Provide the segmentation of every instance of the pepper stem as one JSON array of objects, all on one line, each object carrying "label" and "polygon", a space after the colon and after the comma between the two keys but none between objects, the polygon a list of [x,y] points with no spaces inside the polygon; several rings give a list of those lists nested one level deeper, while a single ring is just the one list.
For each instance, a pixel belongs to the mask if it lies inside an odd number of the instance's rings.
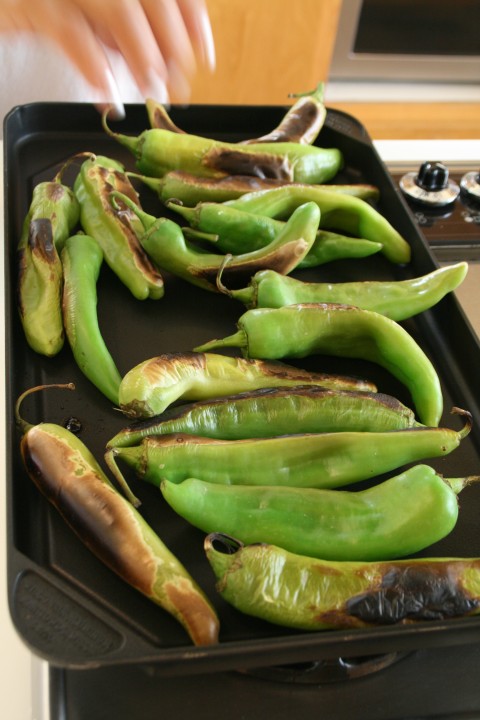
[{"label": "pepper stem", "polygon": [[109,113],[112,108],[108,106],[102,114],[102,126],[106,133],[111,137],[117,141],[122,145],[127,148],[135,155],[138,147],[139,141],[138,137],[123,135],[125,134],[116,133],[108,126],[107,122],[107,118]]},{"label": "pepper stem", "polygon": [[240,329],[235,333],[222,339],[215,339],[194,348],[194,352],[205,352],[224,347],[232,347],[247,348],[247,337],[245,331]]},{"label": "pepper stem", "polygon": [[126,497],[135,508],[138,508],[141,504],[140,499],[135,496],[130,487],[123,474],[120,470],[115,459],[118,452],[117,448],[112,448],[106,452],[104,456],[105,462],[118,484],[121,488]]},{"label": "pepper stem", "polygon": [[115,201],[119,200],[131,210],[139,219],[146,230],[153,226],[157,220],[157,218],[145,212],[134,202],[129,197],[122,193],[117,191],[111,191],[110,197],[114,206],[117,210],[120,209],[119,205]]},{"label": "pepper stem", "polygon": [[25,433],[35,426],[23,419],[20,414],[20,407],[26,397],[34,393],[42,390],[55,388],[72,390],[76,389],[74,383],[61,384],[57,383],[48,385],[44,384],[30,388],[23,392],[18,398],[15,405],[15,419],[17,427],[21,430],[22,434],[27,434]]},{"label": "pepper stem", "polygon": [[465,423],[463,428],[459,431],[459,435],[461,439],[463,439],[468,436],[472,428],[473,424],[473,420],[472,416],[470,412],[457,407],[453,407],[450,414],[460,415],[465,419]]},{"label": "pepper stem", "polygon": [[476,475],[475,476],[474,475],[461,478],[444,478],[444,480],[451,488],[456,495],[457,495],[465,488],[471,484],[475,483],[480,481],[480,476]]}]

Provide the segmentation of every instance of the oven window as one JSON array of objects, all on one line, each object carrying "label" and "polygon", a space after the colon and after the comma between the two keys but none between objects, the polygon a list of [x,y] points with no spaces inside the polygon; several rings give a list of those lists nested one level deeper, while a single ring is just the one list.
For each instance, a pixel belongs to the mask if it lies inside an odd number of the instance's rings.
[{"label": "oven window", "polygon": [[354,49],[355,53],[401,55],[478,56],[480,52],[480,0],[412,0],[363,0],[355,40]]}]

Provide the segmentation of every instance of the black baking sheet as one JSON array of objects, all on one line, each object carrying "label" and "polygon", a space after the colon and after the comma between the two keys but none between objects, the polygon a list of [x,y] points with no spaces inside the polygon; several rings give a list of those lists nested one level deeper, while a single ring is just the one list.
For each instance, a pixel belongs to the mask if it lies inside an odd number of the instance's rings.
[{"label": "black baking sheet", "polygon": [[[120,663],[156,662],[164,673],[181,674],[299,663],[325,658],[408,651],[419,648],[479,642],[480,617],[360,630],[299,633],[244,616],[225,604],[215,592],[213,575],[203,553],[204,534],[189,526],[168,508],[155,488],[132,480],[135,493],[141,497],[143,515],[211,597],[222,621],[219,645],[208,649],[193,647],[181,627],[168,615],[126,585],[93,557],[42,497],[25,474],[19,455],[19,437],[13,421],[13,404],[22,390],[43,383],[75,381],[76,392],[51,391],[37,394],[24,402],[23,413],[30,422],[64,422],[74,416],[83,426],[80,436],[101,462],[106,441],[127,423],[123,417],[78,371],[67,344],[57,357],[47,360],[30,351],[24,339],[15,306],[16,263],[15,250],[34,184],[51,178],[66,159],[78,152],[91,151],[113,157],[134,169],[133,157],[103,132],[98,112],[90,105],[40,103],[16,108],[6,117],[4,139],[5,205],[6,426],[6,463],[9,603],[14,626],[33,651],[57,666],[85,668]],[[108,268],[103,268],[98,287],[98,312],[104,339],[122,374],[141,361],[163,352],[187,351],[206,340],[231,333],[244,306],[226,297],[203,291],[166,274],[166,295],[161,301],[136,301]],[[376,152],[365,129],[353,117],[330,109],[317,144],[340,147],[347,161],[336,182],[371,182],[382,190],[378,208],[412,245],[412,261],[408,267],[394,267],[379,255],[356,262],[341,261],[296,275],[309,280],[397,279],[424,274],[437,266],[407,207]],[[455,428],[457,420],[448,413],[454,404],[472,412],[476,427],[454,454],[430,463],[447,477],[479,473],[479,343],[454,295],[449,295],[433,309],[404,324],[436,364],[445,394],[444,424]],[[286,109],[279,107],[195,106],[170,108],[174,121],[186,131],[236,141],[265,133],[276,125]],[[460,521],[448,538],[425,551],[423,556],[479,556],[480,488],[473,486],[462,492]],[[412,404],[405,390],[387,372],[369,363],[316,356],[296,363],[304,367],[366,377],[376,382],[379,389]],[[136,135],[149,125],[144,106],[127,106],[126,119],[113,125],[119,131]],[[144,208],[157,215],[163,212],[153,192],[139,187]]]}]

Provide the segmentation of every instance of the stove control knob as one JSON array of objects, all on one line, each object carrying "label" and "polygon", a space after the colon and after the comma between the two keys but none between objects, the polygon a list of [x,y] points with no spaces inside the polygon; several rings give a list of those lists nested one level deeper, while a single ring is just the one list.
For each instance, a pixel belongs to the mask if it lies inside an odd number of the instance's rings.
[{"label": "stove control knob", "polygon": [[461,189],[467,193],[469,197],[476,200],[480,200],[480,172],[472,171],[467,173],[461,178],[460,183]]},{"label": "stove control knob", "polygon": [[407,197],[423,205],[431,207],[439,207],[447,205],[455,201],[460,193],[460,188],[456,183],[449,179],[449,172],[447,167],[443,164],[439,162],[424,162],[420,167],[418,173],[412,172],[408,173],[402,177],[399,184],[401,189]]}]

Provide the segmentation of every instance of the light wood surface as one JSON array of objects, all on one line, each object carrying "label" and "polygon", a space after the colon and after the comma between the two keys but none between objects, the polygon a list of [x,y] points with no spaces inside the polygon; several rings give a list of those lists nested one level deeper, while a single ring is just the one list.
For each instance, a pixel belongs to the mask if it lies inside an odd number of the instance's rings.
[{"label": "light wood surface", "polygon": [[339,109],[356,117],[366,128],[373,139],[480,139],[480,103],[364,103],[353,102],[349,103],[336,102],[329,104],[329,107]]}]

